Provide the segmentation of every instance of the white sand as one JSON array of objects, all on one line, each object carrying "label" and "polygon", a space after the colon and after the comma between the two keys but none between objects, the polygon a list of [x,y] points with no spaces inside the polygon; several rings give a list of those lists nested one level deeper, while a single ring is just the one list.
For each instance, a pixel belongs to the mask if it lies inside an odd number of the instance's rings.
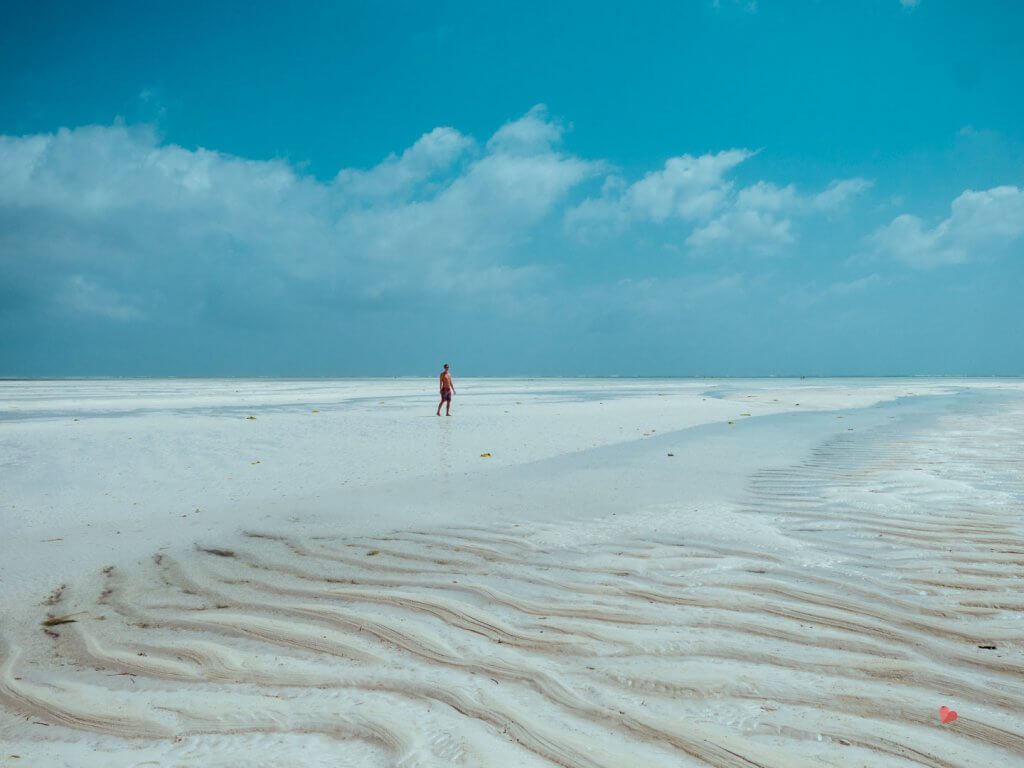
[{"label": "white sand", "polygon": [[[1020,595],[1024,563],[1024,382],[1009,380],[458,380],[452,418],[437,418],[433,380],[0,382],[0,611],[0,765],[590,765],[939,765],[1009,765],[1024,758],[1024,609]],[[75,622],[43,629],[42,618],[74,613]],[[941,703],[960,711],[957,722],[938,724]]]}]

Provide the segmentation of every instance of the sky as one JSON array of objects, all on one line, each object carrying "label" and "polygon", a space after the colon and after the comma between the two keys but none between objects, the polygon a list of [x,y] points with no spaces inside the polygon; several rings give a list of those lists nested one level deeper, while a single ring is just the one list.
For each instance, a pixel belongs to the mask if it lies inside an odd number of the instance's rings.
[{"label": "sky", "polygon": [[425,2],[173,3],[0,1],[0,376],[433,376],[448,361],[455,376],[635,376],[1024,375],[1024,3],[926,0],[610,2]]}]

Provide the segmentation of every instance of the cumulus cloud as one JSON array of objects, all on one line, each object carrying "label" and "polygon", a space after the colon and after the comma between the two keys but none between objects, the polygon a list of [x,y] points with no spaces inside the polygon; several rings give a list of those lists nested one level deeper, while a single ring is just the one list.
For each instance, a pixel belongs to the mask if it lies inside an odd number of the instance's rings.
[{"label": "cumulus cloud", "polygon": [[793,183],[781,188],[770,182],[761,181],[740,190],[736,200],[736,207],[744,210],[779,211],[790,210],[794,208],[798,199],[795,187]]},{"label": "cumulus cloud", "polygon": [[90,126],[43,135],[0,138],[0,273],[8,280],[4,295],[48,304],[53,308],[124,322],[177,314],[238,313],[251,317],[265,304],[301,308],[312,303],[339,312],[347,303],[413,295],[428,298],[459,290],[472,294],[474,284],[489,292],[538,277],[535,264],[504,265],[510,252],[529,240],[535,226],[554,211],[577,184],[597,172],[600,165],[561,152],[562,129],[539,107],[501,127],[483,148],[451,127],[435,128],[405,150],[368,169],[344,169],[326,183],[302,174],[284,160],[254,161],[204,149],[190,150],[162,142],[150,127]]},{"label": "cumulus cloud", "polygon": [[781,247],[794,241],[791,221],[787,218],[779,218],[770,212],[754,209],[737,207],[726,212],[694,231],[687,239],[686,243],[696,249],[705,250],[713,246],[726,246],[734,248],[742,248],[759,253],[770,253]]},{"label": "cumulus cloud", "polygon": [[662,169],[648,173],[633,183],[613,174],[606,178],[600,196],[588,198],[566,212],[565,228],[583,242],[592,242],[624,233],[630,226],[676,224],[691,228],[684,242],[693,250],[746,250],[759,253],[770,253],[796,241],[792,217],[835,211],[871,186],[872,182],[862,178],[838,179],[817,194],[801,195],[793,184],[782,186],[764,180],[738,189],[727,174],[757,153],[740,148],[698,156],[686,155],[669,158]]},{"label": "cumulus cloud", "polygon": [[[178,360],[189,360],[192,347],[204,345],[209,360],[231,349],[261,356],[260,339],[347,338],[350,350],[386,339],[401,346],[394,358],[404,360],[436,332],[428,321],[442,307],[481,339],[512,326],[538,330],[567,315],[578,333],[606,321],[613,327],[671,322],[742,294],[746,279],[736,275],[668,274],[672,252],[741,250],[768,254],[798,241],[798,217],[830,214],[869,186],[863,179],[839,180],[820,191],[805,193],[792,184],[763,181],[742,185],[732,177],[755,153],[747,148],[672,157],[648,173],[630,179],[609,171],[608,162],[578,156],[563,148],[564,126],[539,105],[482,137],[470,137],[451,127],[437,127],[369,167],[343,169],[322,181],[283,160],[255,161],[207,149],[188,149],[166,142],[149,126],[87,126],[41,135],[0,137],[0,337],[31,350],[41,335],[70,339],[78,328],[92,346],[86,356],[113,345],[133,345],[126,358],[181,340]],[[646,250],[651,270],[622,257],[618,235],[633,234],[628,247]],[[602,254],[604,274],[595,278],[582,267],[583,255]]]},{"label": "cumulus cloud", "polygon": [[793,218],[837,210],[853,196],[871,187],[871,182],[861,178],[833,180],[825,190],[811,195],[800,195],[793,184],[781,187],[770,182],[760,181],[739,190],[734,199],[714,218],[694,230],[685,241],[694,249],[706,251],[713,248],[742,250],[760,254],[774,253],[795,242]]},{"label": "cumulus cloud", "polygon": [[876,255],[897,260],[918,268],[964,263],[976,258],[992,257],[1001,253],[1024,234],[1024,190],[1015,186],[1001,186],[982,191],[966,190],[952,202],[950,215],[931,228],[921,218],[908,214],[899,215],[889,224],[877,230],[869,239]]},{"label": "cumulus cloud", "polygon": [[369,201],[387,199],[395,195],[410,195],[417,185],[448,171],[454,162],[473,146],[473,140],[448,127],[438,127],[423,136],[400,155],[392,155],[371,170],[345,169],[336,174],[335,185],[341,194],[349,196],[354,199]]},{"label": "cumulus cloud", "polygon": [[536,105],[525,116],[502,126],[488,141],[487,148],[492,151],[510,154],[534,154],[549,150],[561,140],[563,129],[561,125],[550,120],[545,105]]},{"label": "cumulus cloud", "polygon": [[585,239],[621,231],[631,223],[648,221],[659,223],[674,218],[689,220],[706,218],[719,208],[733,186],[724,176],[727,172],[754,154],[746,149],[732,149],[717,153],[698,156],[686,155],[669,158],[662,169],[648,173],[638,181],[628,185],[619,177],[609,177],[599,198],[587,199],[566,213],[566,226]]}]

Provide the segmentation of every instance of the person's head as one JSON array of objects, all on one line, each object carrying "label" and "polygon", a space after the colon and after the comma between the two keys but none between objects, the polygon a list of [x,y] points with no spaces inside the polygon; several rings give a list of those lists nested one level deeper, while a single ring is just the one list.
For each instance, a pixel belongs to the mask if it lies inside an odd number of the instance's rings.
[{"label": "person's head", "polygon": [[446,372],[449,368],[449,364],[447,363],[445,363],[443,367]]}]

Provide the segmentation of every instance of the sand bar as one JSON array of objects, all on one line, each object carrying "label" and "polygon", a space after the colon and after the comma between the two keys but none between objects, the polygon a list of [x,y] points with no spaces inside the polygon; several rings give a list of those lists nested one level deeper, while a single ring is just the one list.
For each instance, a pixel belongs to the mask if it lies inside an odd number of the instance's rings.
[{"label": "sand bar", "polygon": [[[1024,524],[1024,385],[1018,380],[459,380],[453,418],[435,417],[433,381],[124,380],[0,383],[0,470],[2,477],[0,765],[317,765],[686,766],[1007,765],[1024,760]],[[936,712],[943,703],[958,711],[958,720],[942,726]]]}]

